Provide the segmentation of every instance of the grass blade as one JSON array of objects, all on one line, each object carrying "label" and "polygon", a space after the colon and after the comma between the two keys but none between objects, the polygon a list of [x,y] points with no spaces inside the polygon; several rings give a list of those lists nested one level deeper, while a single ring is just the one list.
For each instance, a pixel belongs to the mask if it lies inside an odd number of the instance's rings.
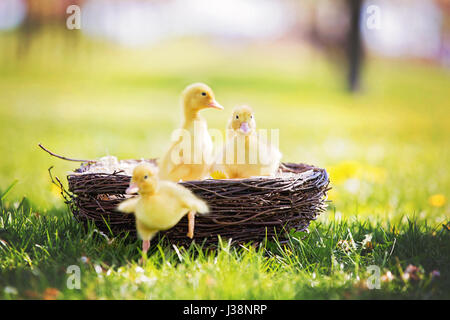
[{"label": "grass blade", "polygon": [[1,196],[0,199],[0,201],[3,201],[7,196],[13,188],[18,182],[19,180],[16,179],[6,190]]}]

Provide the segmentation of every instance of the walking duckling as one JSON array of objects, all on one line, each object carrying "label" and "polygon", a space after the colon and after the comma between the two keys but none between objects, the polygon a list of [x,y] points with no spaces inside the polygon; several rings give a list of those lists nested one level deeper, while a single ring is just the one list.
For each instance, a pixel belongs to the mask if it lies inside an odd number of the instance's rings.
[{"label": "walking duckling", "polygon": [[256,123],[253,111],[251,107],[244,105],[235,108],[228,123],[227,130],[227,141],[223,150],[219,155],[212,170],[224,173],[229,178],[248,178],[254,176],[265,176],[274,175],[278,170],[281,158],[281,154],[279,150],[273,146],[268,144],[256,131]]},{"label": "walking duckling", "polygon": [[160,163],[160,177],[163,179],[177,182],[181,180],[200,180],[207,177],[212,163],[214,159],[212,154],[213,146],[211,137],[208,131],[206,120],[198,113],[202,110],[208,108],[223,110],[223,108],[215,99],[214,93],[210,87],[202,83],[195,83],[186,87],[182,94],[182,105],[184,116],[183,122],[181,128],[181,134],[176,141],[173,142]]},{"label": "walking duckling", "polygon": [[159,181],[157,168],[147,164],[141,164],[135,167],[129,187],[126,191],[127,194],[133,194],[138,192],[138,196],[124,201],[119,204],[118,210],[125,213],[134,213],[136,220],[136,226],[138,234],[143,239],[142,249],[145,254],[150,246],[150,241],[159,231],[170,229],[180,221],[182,217],[188,214],[189,224],[188,232],[187,236],[192,239],[194,235],[194,225],[195,213],[206,214],[209,210],[207,204],[195,196],[191,191],[176,183],[168,181]]}]

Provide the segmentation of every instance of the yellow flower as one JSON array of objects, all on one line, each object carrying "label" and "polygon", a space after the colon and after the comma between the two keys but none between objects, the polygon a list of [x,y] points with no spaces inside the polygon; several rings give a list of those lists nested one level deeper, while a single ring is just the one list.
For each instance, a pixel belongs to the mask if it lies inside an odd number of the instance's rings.
[{"label": "yellow flower", "polygon": [[332,183],[336,184],[340,184],[344,183],[350,179],[357,179],[374,183],[383,184],[387,179],[387,172],[385,168],[368,165],[365,165],[356,161],[344,161],[334,166],[327,167]]},{"label": "yellow flower", "polygon": [[431,196],[430,196],[428,200],[429,200],[429,204],[434,207],[441,207],[445,205],[446,201],[446,197],[442,194],[436,194]]},{"label": "yellow flower", "polygon": [[225,173],[224,173],[221,171],[214,171],[211,175],[212,178],[215,179],[226,179],[228,178]]},{"label": "yellow flower", "polygon": [[390,232],[394,234],[396,236],[400,235],[399,234],[399,230],[396,228],[395,227],[395,226],[392,226],[390,230]]},{"label": "yellow flower", "polygon": [[359,176],[360,171],[361,167],[359,163],[355,161],[344,161],[335,166],[329,167],[328,170],[330,174],[331,181],[334,183],[338,183],[338,184],[343,182],[350,178],[357,177]]},{"label": "yellow flower", "polygon": [[327,194],[327,199],[332,201],[336,201],[338,198],[338,194],[336,190],[336,189],[333,188],[329,190]]},{"label": "yellow flower", "polygon": [[51,193],[56,197],[60,197],[61,195],[61,189],[59,187],[52,183],[51,186]]}]

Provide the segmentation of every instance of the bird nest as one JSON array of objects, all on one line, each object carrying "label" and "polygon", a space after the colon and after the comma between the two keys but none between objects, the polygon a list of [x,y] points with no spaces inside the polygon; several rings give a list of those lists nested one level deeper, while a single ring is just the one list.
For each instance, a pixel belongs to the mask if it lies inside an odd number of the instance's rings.
[{"label": "bird nest", "polygon": [[[216,243],[219,236],[237,243],[254,242],[256,243],[275,236],[282,237],[291,230],[306,231],[311,221],[326,209],[326,194],[329,189],[329,177],[325,169],[304,164],[282,163],[277,175],[273,177],[256,177],[245,179],[210,179],[198,181],[185,181],[179,183],[189,189],[196,195],[207,202],[210,209],[210,214],[196,216],[194,239],[197,243]],[[120,212],[116,210],[118,204],[129,196],[124,193],[130,182],[131,177],[123,172],[103,173],[89,172],[91,167],[96,163],[92,161],[83,164],[68,176],[68,190],[64,189],[61,182],[56,178],[58,184],[62,189],[62,193],[70,209],[77,220],[84,223],[93,222],[100,231],[118,234],[122,232],[136,233],[134,215]],[[186,216],[172,228],[159,234],[172,243],[182,245],[193,241],[187,237],[188,221]],[[127,164],[139,163],[143,161],[156,164],[156,160],[126,160]]]}]

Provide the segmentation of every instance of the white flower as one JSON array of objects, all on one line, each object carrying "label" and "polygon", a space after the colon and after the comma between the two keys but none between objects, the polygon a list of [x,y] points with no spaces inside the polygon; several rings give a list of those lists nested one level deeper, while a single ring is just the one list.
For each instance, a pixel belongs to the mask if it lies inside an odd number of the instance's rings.
[{"label": "white flower", "polygon": [[364,239],[361,241],[361,245],[363,249],[364,248],[369,247],[371,244],[372,239],[373,235],[372,233],[368,233],[370,234],[366,234]]},{"label": "white flower", "polygon": [[14,287],[10,286],[6,286],[4,289],[4,293],[6,294],[17,295],[18,293],[17,289]]},{"label": "white flower", "polygon": [[101,274],[102,273],[102,269],[100,265],[95,265],[94,268],[97,274]]},{"label": "white flower", "polygon": [[355,178],[349,178],[351,179],[347,179],[344,184],[344,188],[349,192],[353,194],[356,194],[360,188],[360,180]]},{"label": "white flower", "polygon": [[135,281],[136,284],[145,283],[149,285],[151,285],[155,283],[157,279],[155,277],[151,277],[151,278],[144,275],[140,275]]},{"label": "white flower", "polygon": [[142,267],[138,266],[135,268],[135,272],[138,273],[144,273],[144,269]]},{"label": "white flower", "polygon": [[387,271],[386,274],[382,275],[381,277],[381,281],[384,282],[389,282],[394,280],[394,275],[390,272],[392,271]]}]

